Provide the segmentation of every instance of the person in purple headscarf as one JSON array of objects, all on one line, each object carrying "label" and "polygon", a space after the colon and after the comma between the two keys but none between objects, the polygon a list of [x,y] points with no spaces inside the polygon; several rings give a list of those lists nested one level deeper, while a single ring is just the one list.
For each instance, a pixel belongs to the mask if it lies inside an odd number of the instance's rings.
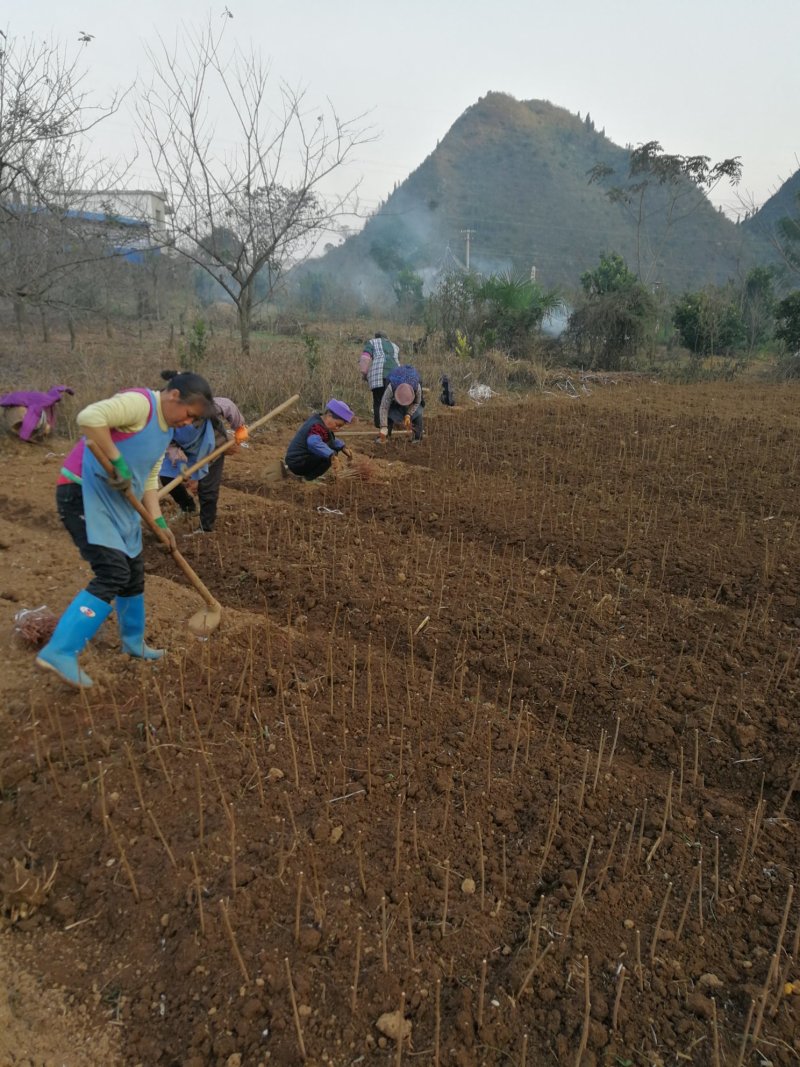
[{"label": "person in purple headscarf", "polygon": [[75,390],[65,385],[51,387],[47,392],[35,391],[14,391],[0,398],[0,405],[3,409],[8,429],[25,441],[39,441],[51,433],[56,421],[56,406],[60,402],[63,392],[73,396]]},{"label": "person in purple headscarf", "polygon": [[352,454],[344,441],[336,436],[336,432],[354,419],[354,413],[345,402],[332,398],[327,404],[323,412],[315,412],[305,420],[290,442],[284,459],[285,467],[292,473],[310,481],[322,476],[330,469],[334,458],[339,453],[352,460]]}]

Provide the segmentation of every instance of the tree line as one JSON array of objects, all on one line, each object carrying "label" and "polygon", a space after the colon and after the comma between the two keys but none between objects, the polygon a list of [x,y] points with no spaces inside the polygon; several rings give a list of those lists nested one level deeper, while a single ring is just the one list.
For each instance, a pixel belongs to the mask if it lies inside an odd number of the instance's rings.
[{"label": "tree line", "polygon": [[[147,51],[149,71],[134,88],[98,103],[87,89],[83,50],[3,35],[0,60],[0,299],[12,306],[20,329],[25,313],[58,309],[71,320],[78,313],[109,315],[123,297],[134,302],[139,315],[160,315],[159,295],[200,275],[236,309],[241,347],[247,352],[255,309],[269,299],[287,268],[310,253],[322,233],[335,232],[342,217],[354,210],[358,182],[332,184],[333,175],[345,171],[357,147],[373,136],[360,117],[343,119],[330,102],[318,107],[300,90],[282,82],[273,87],[268,65],[257,51],[228,46],[224,31],[208,25],[182,34],[173,46],[161,40]],[[158,235],[150,218],[114,218],[115,209],[93,210],[99,192],[123,189],[132,165],[100,162],[89,155],[98,126],[118,112],[126,96],[133,105],[137,134],[152,177],[152,188],[162,193],[170,214],[168,227]]]}]

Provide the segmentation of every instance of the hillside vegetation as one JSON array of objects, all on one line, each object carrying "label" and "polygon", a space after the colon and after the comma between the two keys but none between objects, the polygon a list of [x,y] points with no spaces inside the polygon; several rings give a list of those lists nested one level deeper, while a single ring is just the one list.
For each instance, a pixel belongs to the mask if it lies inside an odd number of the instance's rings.
[{"label": "hillside vegetation", "polygon": [[[618,251],[648,282],[679,291],[740,276],[769,253],[759,235],[730,221],[688,182],[674,189],[651,184],[641,205],[615,202],[606,194],[615,186],[628,186],[629,150],[614,144],[592,122],[542,100],[520,101],[502,93],[490,93],[462,114],[430,156],[393,193],[361,232],[305,269],[334,275],[365,293],[387,281],[392,271],[405,266],[424,275],[465,259],[465,230],[471,230],[471,266],[487,272],[508,271],[527,274],[535,267],[538,280],[549,286],[575,287],[582,272],[594,265],[603,252]],[[590,184],[589,172],[599,164],[610,171],[602,181]]]}]

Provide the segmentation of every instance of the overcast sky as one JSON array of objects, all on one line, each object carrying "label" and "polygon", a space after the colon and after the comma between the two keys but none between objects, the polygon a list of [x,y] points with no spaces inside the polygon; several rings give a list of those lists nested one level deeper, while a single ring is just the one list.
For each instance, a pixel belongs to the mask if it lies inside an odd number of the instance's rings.
[{"label": "overcast sky", "polygon": [[[737,196],[759,205],[800,167],[800,124],[796,115],[800,96],[800,0],[604,0],[547,0],[394,0],[227,0],[234,19],[225,16],[225,0],[210,8],[185,0],[27,0],[3,26],[10,35],[47,37],[76,47],[81,30],[94,36],[82,49],[87,69],[86,87],[102,92],[146,78],[145,40],[172,39],[181,26],[226,20],[226,29],[240,44],[256,46],[269,61],[275,77],[307,89],[309,101],[329,99],[344,118],[367,112],[379,140],[360,149],[354,171],[363,176],[362,203],[372,209],[429,154],[461,113],[489,91],[507,92],[519,99],[543,99],[592,119],[618,145],[658,140],[668,152],[724,158],[741,155],[744,175]],[[123,146],[133,139],[132,117],[123,111],[102,136]],[[714,198],[735,214],[737,195],[727,189]],[[134,169],[138,182],[149,183],[143,159]]]}]

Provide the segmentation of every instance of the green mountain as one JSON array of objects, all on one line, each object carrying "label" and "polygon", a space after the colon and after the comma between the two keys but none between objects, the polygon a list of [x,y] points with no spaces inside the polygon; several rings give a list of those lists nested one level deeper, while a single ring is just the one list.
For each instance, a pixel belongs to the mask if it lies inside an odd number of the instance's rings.
[{"label": "green mountain", "polygon": [[742,229],[747,233],[761,239],[767,239],[773,246],[775,239],[780,239],[777,226],[780,221],[787,218],[800,219],[800,170],[798,170],[765,202],[759,210],[742,223]]},{"label": "green mountain", "polygon": [[[606,194],[615,187],[629,186],[629,152],[596,130],[593,122],[541,100],[519,101],[502,93],[490,93],[462,113],[435,150],[391,195],[359,233],[307,265],[304,271],[335,278],[337,286],[349,285],[367,299],[392,295],[391,281],[404,266],[430,280],[443,266],[466,263],[468,230],[470,267],[486,272],[510,271],[527,275],[535,268],[537,280],[546,287],[576,288],[582,272],[595,266],[601,253],[616,251],[649,283],[680,291],[742,275],[765,255],[765,241],[726,218],[688,181],[676,188],[650,183],[641,201],[615,202]],[[588,173],[600,163],[607,173],[601,182],[590,183]]]}]

